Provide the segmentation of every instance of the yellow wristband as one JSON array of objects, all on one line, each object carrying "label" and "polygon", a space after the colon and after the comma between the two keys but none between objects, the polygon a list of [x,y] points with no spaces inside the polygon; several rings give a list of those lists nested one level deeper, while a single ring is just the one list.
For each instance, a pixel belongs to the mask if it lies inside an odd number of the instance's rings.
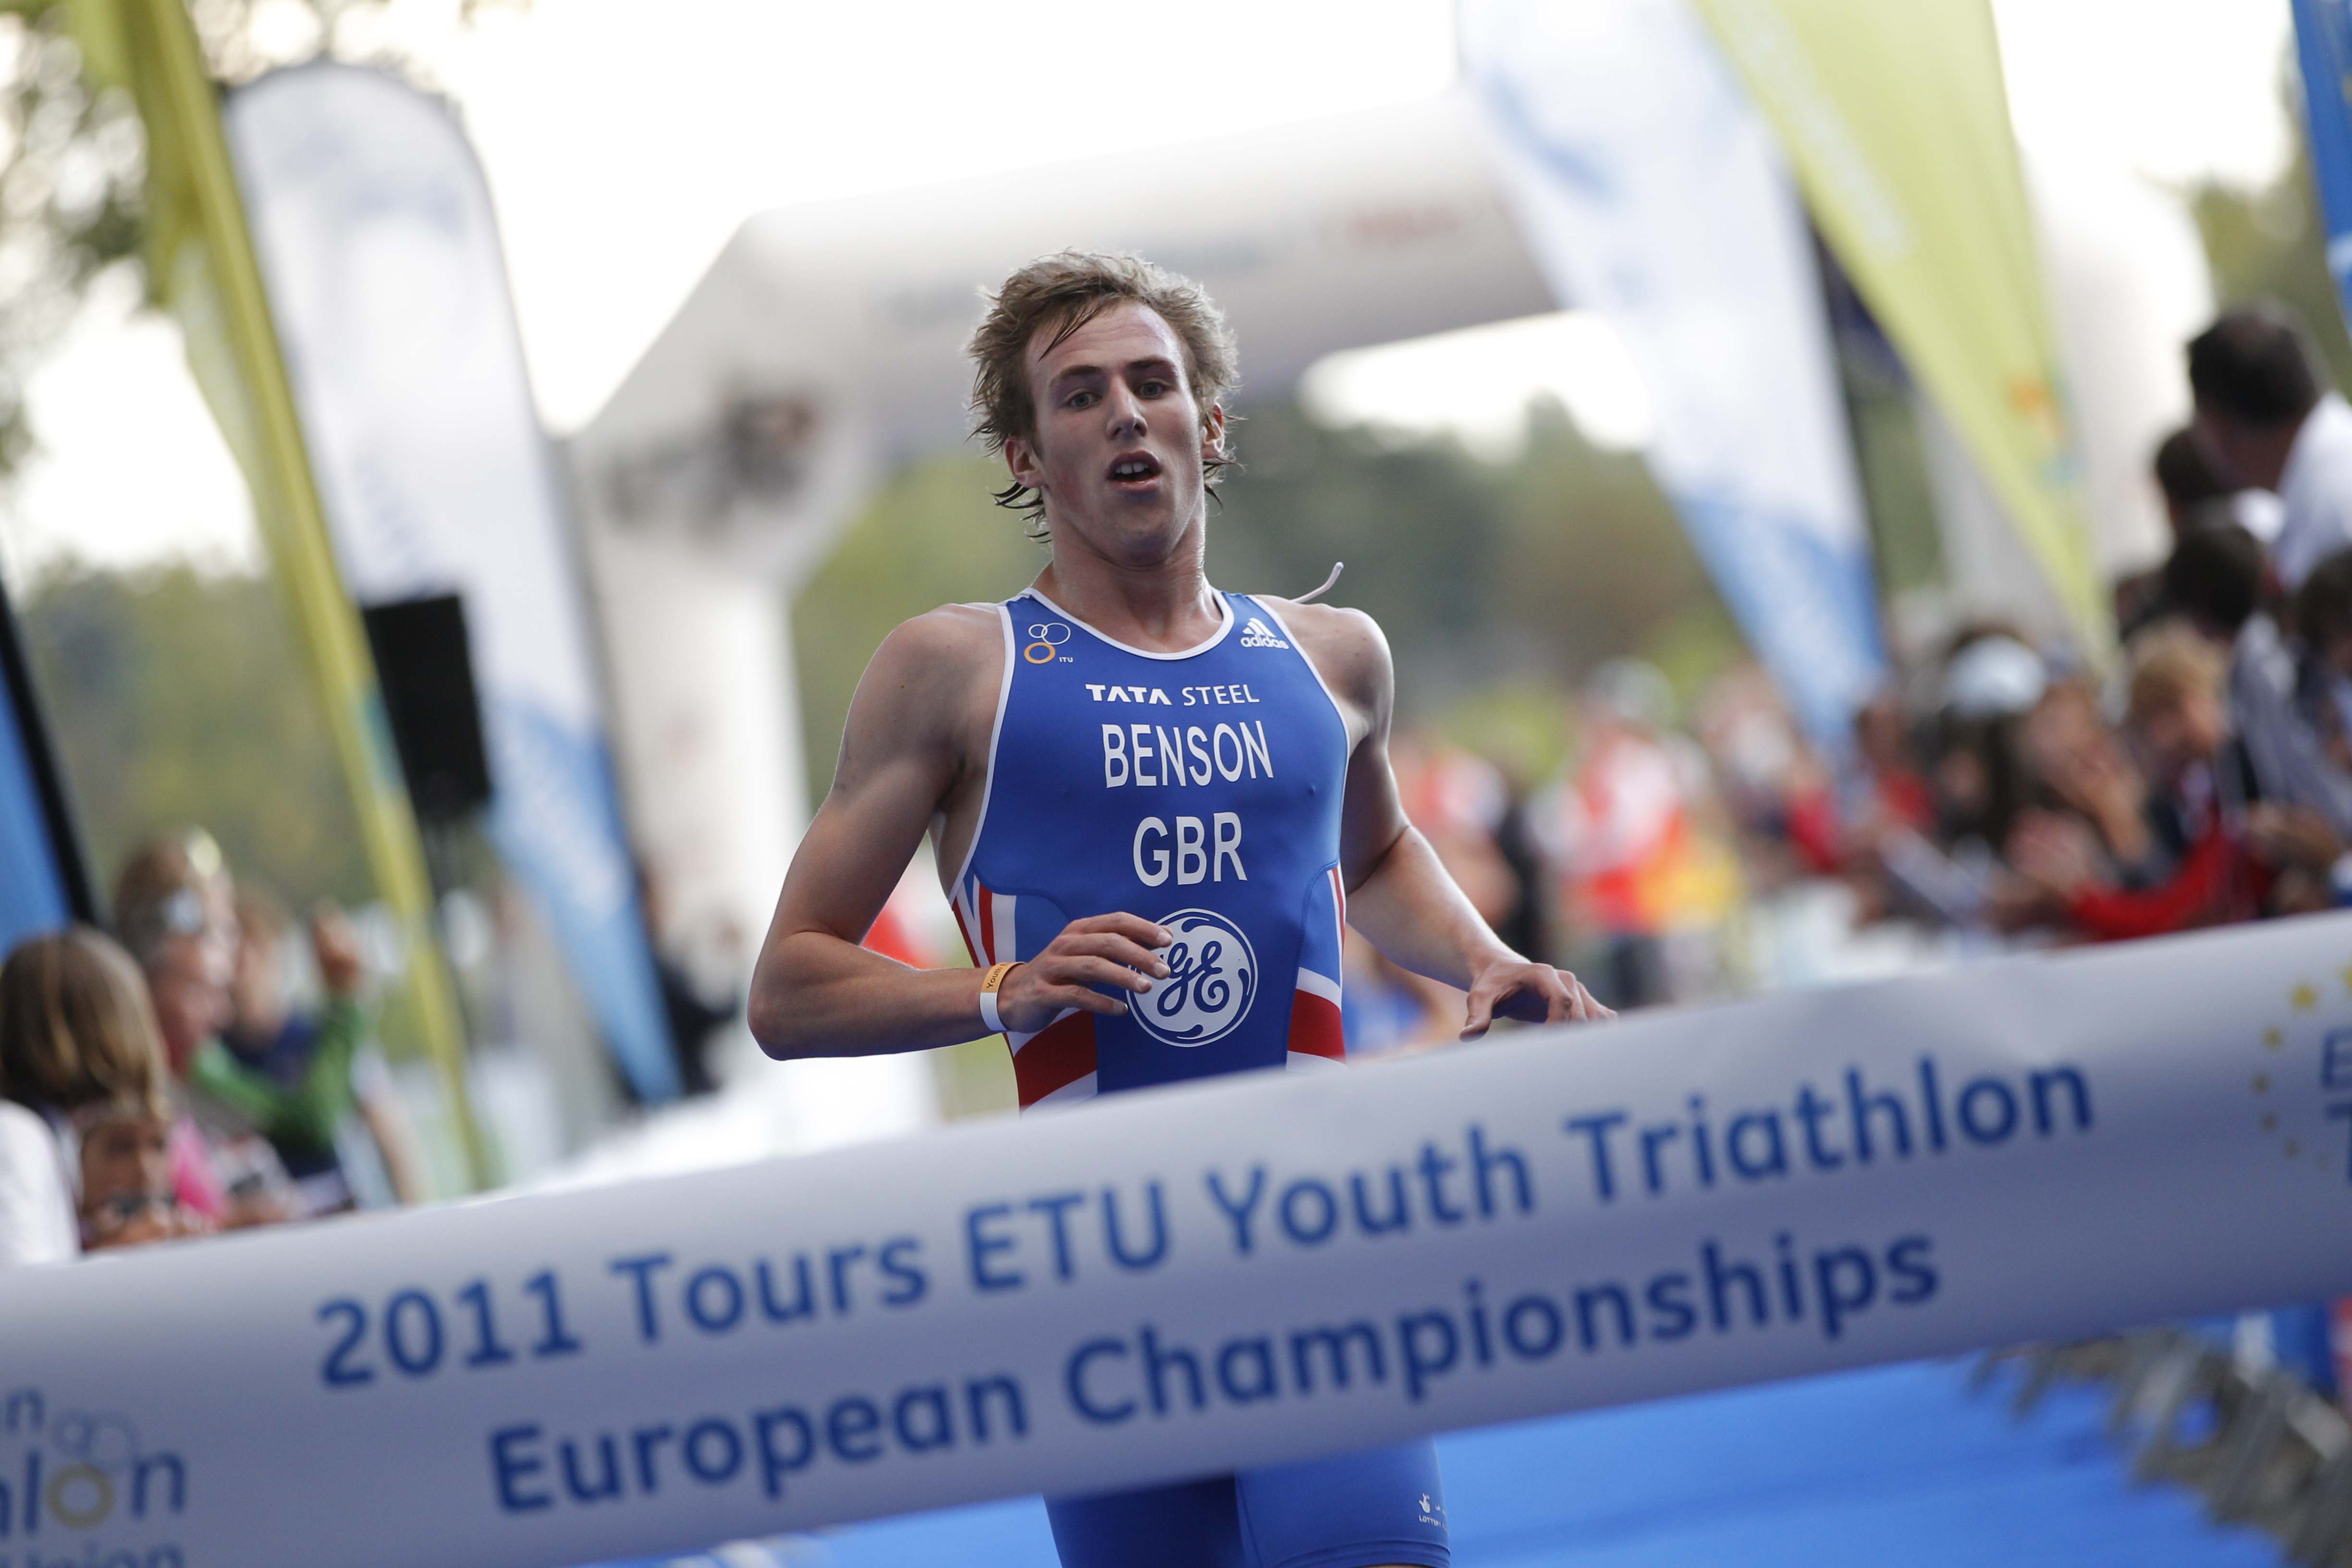
[{"label": "yellow wristband", "polygon": [[1020,961],[995,963],[982,976],[980,991],[980,1011],[984,1024],[991,1032],[1002,1033],[1005,1030],[997,1008],[997,995],[1004,981],[1013,970],[1020,966]]}]

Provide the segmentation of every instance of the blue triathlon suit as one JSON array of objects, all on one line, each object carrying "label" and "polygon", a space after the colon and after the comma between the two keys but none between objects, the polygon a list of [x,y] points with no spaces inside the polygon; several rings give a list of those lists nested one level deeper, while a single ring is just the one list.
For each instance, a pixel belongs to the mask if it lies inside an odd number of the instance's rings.
[{"label": "blue triathlon suit", "polygon": [[[1197,648],[1169,655],[1140,650],[1103,637],[1033,591],[1000,606],[1005,658],[980,827],[953,888],[955,912],[976,964],[1032,957],[1075,919],[1121,911],[1157,921],[1175,937],[1163,955],[1172,973],[1118,1018],[1071,1008],[1036,1032],[1007,1035],[1024,1112],[1127,1089],[1260,1068],[1337,1069],[1345,1058],[1339,1002],[1344,900],[1338,847],[1349,742],[1337,703],[1276,612],[1250,595],[1220,595],[1223,626]],[[1425,1441],[1368,1453],[1046,1504],[1064,1568],[1361,1568],[1391,1563],[1448,1568],[1450,1558],[1435,1452]]]}]

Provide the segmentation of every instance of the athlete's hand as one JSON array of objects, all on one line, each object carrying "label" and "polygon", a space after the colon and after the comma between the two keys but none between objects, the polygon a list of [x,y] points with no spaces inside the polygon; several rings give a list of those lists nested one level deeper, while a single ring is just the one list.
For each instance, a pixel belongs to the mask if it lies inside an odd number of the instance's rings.
[{"label": "athlete's hand", "polygon": [[1132,914],[1116,913],[1075,920],[1034,958],[1010,973],[998,993],[998,1015],[1009,1031],[1027,1033],[1041,1029],[1070,1007],[1112,1016],[1125,1014],[1129,1007],[1122,994],[1147,992],[1152,981],[1169,976],[1169,968],[1151,950],[1170,943],[1171,932]]},{"label": "athlete's hand", "polygon": [[1477,970],[1468,994],[1465,1024],[1460,1037],[1464,1041],[1484,1037],[1497,1016],[1532,1023],[1599,1022],[1615,1019],[1616,1012],[1598,1002],[1572,973],[1544,964],[1513,959],[1491,963]]}]

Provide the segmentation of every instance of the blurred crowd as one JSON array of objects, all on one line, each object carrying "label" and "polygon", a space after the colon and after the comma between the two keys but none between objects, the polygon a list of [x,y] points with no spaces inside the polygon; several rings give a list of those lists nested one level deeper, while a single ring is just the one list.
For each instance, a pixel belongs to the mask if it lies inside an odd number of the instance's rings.
[{"label": "blurred crowd", "polygon": [[[1602,999],[1621,1008],[1731,993],[1776,981],[1758,918],[1785,889],[1836,886],[1854,927],[1897,921],[1970,951],[2117,940],[2324,910],[2352,901],[2352,405],[2327,385],[2306,332],[2287,312],[2268,304],[2228,311],[2188,346],[2194,419],[2151,453],[2151,479],[2164,498],[2172,549],[2160,566],[2115,584],[2120,654],[2106,667],[1997,619],[1962,625],[1860,710],[1849,735],[1804,735],[1762,670],[1746,664],[1706,685],[1682,716],[1666,677],[1639,661],[1617,660],[1592,676],[1566,717],[1570,760],[1549,779],[1527,780],[1477,752],[1424,737],[1400,745],[1397,765],[1410,811],[1496,927],[1526,951],[1573,967]],[[1431,1045],[1450,1036],[1459,1005],[1365,950],[1350,954],[1350,1048]]]},{"label": "blurred crowd", "polygon": [[79,1253],[319,1216],[422,1197],[420,1158],[375,1037],[364,964],[350,921],[323,904],[299,930],[277,900],[257,888],[238,889],[215,841],[198,829],[161,836],[132,854],[115,884],[113,932],[79,925],[26,940],[0,963],[0,1266],[60,1261]]}]

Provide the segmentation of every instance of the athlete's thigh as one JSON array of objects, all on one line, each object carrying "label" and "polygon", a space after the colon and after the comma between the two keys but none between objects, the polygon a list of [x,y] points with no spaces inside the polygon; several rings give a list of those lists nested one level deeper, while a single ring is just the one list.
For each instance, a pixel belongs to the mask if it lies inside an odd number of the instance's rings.
[{"label": "athlete's thigh", "polygon": [[1434,1445],[1425,1441],[1314,1461],[1246,1470],[1235,1475],[1235,1489],[1243,1539],[1251,1568],[1370,1568],[1389,1564],[1412,1564],[1423,1568],[1449,1568],[1451,1555]]},{"label": "athlete's thigh", "polygon": [[1233,1477],[1222,1476],[1201,1480],[1076,1498],[1047,1499],[1046,1508],[1062,1568],[1249,1568],[1241,1548]]}]

